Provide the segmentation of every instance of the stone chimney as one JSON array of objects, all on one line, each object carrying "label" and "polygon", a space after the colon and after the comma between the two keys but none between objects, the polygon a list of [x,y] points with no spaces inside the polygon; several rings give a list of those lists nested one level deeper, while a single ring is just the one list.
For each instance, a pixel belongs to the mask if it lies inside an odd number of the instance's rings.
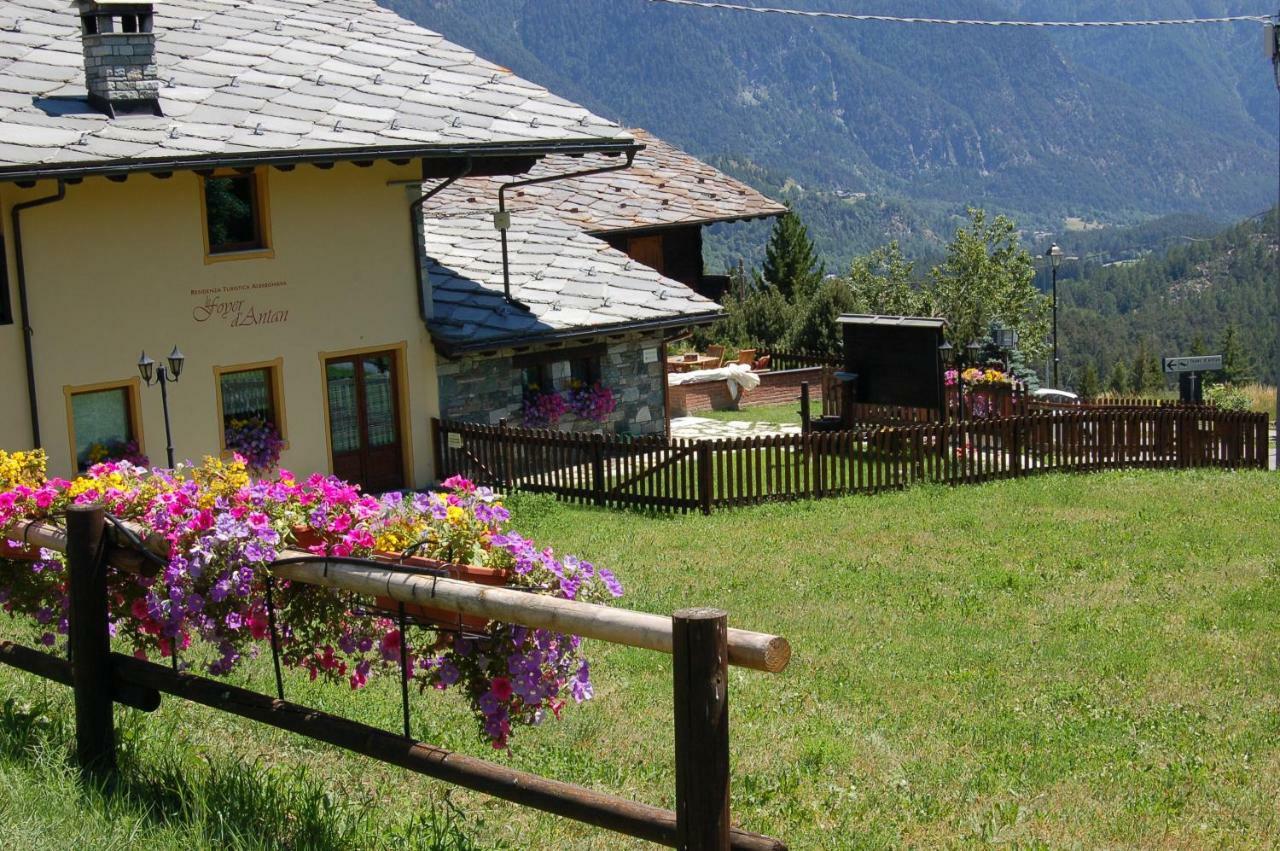
[{"label": "stone chimney", "polygon": [[162,114],[159,101],[160,84],[156,66],[152,3],[117,0],[77,0],[76,7],[80,16],[85,74],[89,103],[113,117],[119,114]]}]

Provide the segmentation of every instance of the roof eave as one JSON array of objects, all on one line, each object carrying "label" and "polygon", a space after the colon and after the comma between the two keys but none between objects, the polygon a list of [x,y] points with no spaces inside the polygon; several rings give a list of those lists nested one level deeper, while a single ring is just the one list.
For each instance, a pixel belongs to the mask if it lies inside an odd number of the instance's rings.
[{"label": "roof eave", "polygon": [[374,146],[355,148],[249,152],[232,155],[208,155],[99,161],[83,163],[64,163],[0,167],[0,182],[18,182],[141,173],[170,172],[265,165],[284,166],[305,164],[397,159],[452,159],[472,157],[493,157],[604,154],[623,154],[644,149],[644,144],[633,139],[583,139],[535,142],[494,143],[471,145],[434,145]]},{"label": "roof eave", "polygon": [[780,210],[750,214],[725,216],[712,218],[693,218],[676,222],[667,222],[618,228],[589,228],[587,232],[597,236],[603,235],[661,231],[692,226],[708,226],[719,224],[751,221],[778,217],[786,213],[785,207]]},{"label": "roof eave", "polygon": [[456,343],[443,339],[432,333],[433,343],[437,350],[446,357],[451,358],[476,352],[565,341],[596,336],[632,332],[656,331],[683,326],[699,326],[713,323],[726,315],[722,309],[695,314],[686,314],[636,322],[628,322],[530,334],[523,334],[464,343]]}]

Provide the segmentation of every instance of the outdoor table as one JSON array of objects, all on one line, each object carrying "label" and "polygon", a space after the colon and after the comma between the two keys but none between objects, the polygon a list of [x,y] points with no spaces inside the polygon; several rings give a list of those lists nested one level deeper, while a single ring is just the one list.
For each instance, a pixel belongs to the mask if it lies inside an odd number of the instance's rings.
[{"label": "outdoor table", "polygon": [[695,360],[689,360],[681,355],[670,356],[666,359],[670,369],[677,372],[688,372],[698,370],[714,368],[718,362],[718,358],[708,355],[699,354]]}]

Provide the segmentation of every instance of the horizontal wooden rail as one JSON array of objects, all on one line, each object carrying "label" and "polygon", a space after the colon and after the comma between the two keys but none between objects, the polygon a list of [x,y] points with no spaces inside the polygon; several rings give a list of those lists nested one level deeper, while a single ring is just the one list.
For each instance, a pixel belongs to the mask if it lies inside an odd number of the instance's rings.
[{"label": "horizontal wooden rail", "polygon": [[[517,590],[400,571],[394,566],[372,562],[362,565],[341,563],[300,551],[287,550],[281,553],[282,560],[306,559],[274,568],[277,575],[285,579],[367,595],[388,597],[399,602],[425,604],[445,610],[667,653],[673,653],[673,631],[670,617],[545,596]],[[792,652],[785,637],[737,629],[729,629],[729,664],[774,673],[785,670]],[[66,551],[66,530],[46,521],[13,523],[6,533],[11,539],[21,540],[53,550]],[[136,554],[131,553],[124,564],[110,563],[127,570],[138,566]],[[159,548],[160,543],[154,541],[149,545]]]},{"label": "horizontal wooden rail", "polygon": [[[314,739],[415,772],[513,802],[670,847],[676,846],[676,816],[674,812],[542,777],[450,751],[328,713],[188,673],[177,673],[166,667],[117,653],[110,658],[117,676],[136,687],[152,689]],[[780,840],[734,828],[730,833],[730,848],[746,851],[777,851],[786,847]]]},{"label": "horizontal wooden rail", "polygon": [[[67,686],[73,686],[73,667],[71,662],[46,652],[16,644],[9,641],[0,641],[0,662],[18,669]],[[152,712],[159,707],[161,698],[158,690],[125,682],[118,674],[113,678],[112,701],[146,712]]]}]

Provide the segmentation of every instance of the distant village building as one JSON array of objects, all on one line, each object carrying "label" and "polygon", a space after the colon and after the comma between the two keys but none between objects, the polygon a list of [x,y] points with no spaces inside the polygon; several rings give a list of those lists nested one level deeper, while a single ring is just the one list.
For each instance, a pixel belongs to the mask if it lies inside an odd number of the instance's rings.
[{"label": "distant village building", "polygon": [[[85,0],[73,6],[41,0],[0,0],[0,389],[0,447],[45,447],[54,472],[69,475],[97,458],[135,452],[162,458],[164,428],[159,400],[142,386],[135,365],[143,348],[158,358],[176,343],[187,355],[187,369],[169,395],[178,458],[220,452],[227,424],[249,415],[269,420],[286,440],[280,464],[299,472],[330,471],[375,490],[428,485],[434,478],[430,418],[470,412],[491,420],[503,401],[486,395],[475,372],[577,374],[617,383],[622,394],[619,428],[642,430],[663,417],[653,400],[664,384],[652,353],[671,333],[715,316],[700,264],[700,223],[772,213],[768,201],[723,185],[715,174],[671,176],[666,186],[615,172],[603,190],[632,198],[645,215],[574,218],[552,202],[555,183],[525,188],[509,197],[508,264],[511,300],[505,298],[493,189],[508,180],[626,162],[646,141],[366,0],[302,0],[226,5],[180,0],[158,5]],[[446,193],[424,198],[434,186],[466,175]]]}]

